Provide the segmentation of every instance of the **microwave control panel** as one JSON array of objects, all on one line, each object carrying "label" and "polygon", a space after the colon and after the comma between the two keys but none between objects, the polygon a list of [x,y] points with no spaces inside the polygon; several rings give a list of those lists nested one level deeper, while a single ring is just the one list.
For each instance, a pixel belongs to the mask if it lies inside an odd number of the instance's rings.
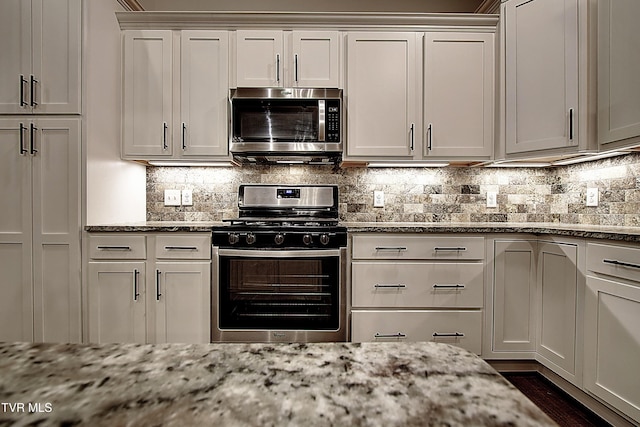
[{"label": "microwave control panel", "polygon": [[334,99],[326,100],[326,133],[325,138],[326,142],[340,142],[340,100]]}]

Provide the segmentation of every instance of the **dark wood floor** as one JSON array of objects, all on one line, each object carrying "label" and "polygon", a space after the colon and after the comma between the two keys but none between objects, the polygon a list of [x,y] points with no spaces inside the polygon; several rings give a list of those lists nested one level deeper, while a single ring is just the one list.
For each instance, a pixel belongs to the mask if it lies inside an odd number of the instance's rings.
[{"label": "dark wood floor", "polygon": [[570,396],[558,388],[540,374],[526,372],[528,373],[503,373],[502,375],[539,407],[551,418],[562,427],[606,427],[610,425],[582,405]]}]

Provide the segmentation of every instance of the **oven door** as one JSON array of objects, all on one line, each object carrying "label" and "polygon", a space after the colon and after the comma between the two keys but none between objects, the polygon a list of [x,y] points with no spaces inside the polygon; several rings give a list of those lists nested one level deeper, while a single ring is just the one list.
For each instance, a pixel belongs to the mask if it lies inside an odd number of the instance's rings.
[{"label": "oven door", "polygon": [[243,250],[214,248],[216,272],[214,272],[212,341],[251,341],[258,342],[281,341],[344,341],[346,337],[345,319],[346,315],[346,293],[344,283],[346,249],[326,250]]}]

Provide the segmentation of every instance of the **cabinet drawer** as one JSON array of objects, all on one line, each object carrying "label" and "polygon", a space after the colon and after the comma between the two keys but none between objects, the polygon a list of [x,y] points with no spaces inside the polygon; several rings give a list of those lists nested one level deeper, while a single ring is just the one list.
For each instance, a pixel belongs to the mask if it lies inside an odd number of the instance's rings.
[{"label": "cabinet drawer", "polygon": [[209,260],[211,257],[211,234],[205,234],[171,235],[160,235],[156,236],[155,255],[157,259],[204,259]]},{"label": "cabinet drawer", "polygon": [[458,346],[480,355],[481,349],[482,310],[464,311],[405,310],[396,311],[352,310],[352,342],[379,341],[405,341],[410,342],[423,341],[441,342]]},{"label": "cabinet drawer", "polygon": [[470,308],[483,308],[483,263],[429,263],[407,262],[399,263],[354,261],[352,265],[352,307],[427,308],[431,307]]},{"label": "cabinet drawer", "polygon": [[587,247],[587,269],[594,272],[621,278],[640,282],[640,248],[636,248],[620,246],[589,243]]},{"label": "cabinet drawer", "polygon": [[142,235],[103,234],[97,235],[90,235],[89,240],[90,243],[89,254],[90,259],[146,259],[146,236]]},{"label": "cabinet drawer", "polygon": [[484,259],[484,237],[439,237],[419,235],[387,235],[377,234],[375,235],[357,235],[353,237],[353,259],[388,259],[392,260],[405,259],[472,260]]}]

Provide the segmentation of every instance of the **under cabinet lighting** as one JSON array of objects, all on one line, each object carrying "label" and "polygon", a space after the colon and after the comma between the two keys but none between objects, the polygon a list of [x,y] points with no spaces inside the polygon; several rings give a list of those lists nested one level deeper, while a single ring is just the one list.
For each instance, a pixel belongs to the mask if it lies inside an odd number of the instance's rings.
[{"label": "under cabinet lighting", "polygon": [[485,166],[487,167],[508,168],[537,168],[548,167],[553,164],[546,162],[496,162]]},{"label": "under cabinet lighting", "polygon": [[415,168],[428,167],[444,167],[449,166],[449,162],[410,162],[388,163],[372,162],[367,165],[367,167],[411,167]]},{"label": "under cabinet lighting", "polygon": [[197,162],[165,161],[149,161],[148,163],[153,166],[180,167],[231,167],[234,165],[230,162],[223,162],[225,161],[217,162]]},{"label": "under cabinet lighting", "polygon": [[615,151],[613,152],[608,152],[599,154],[591,155],[587,155],[579,157],[553,162],[553,166],[562,166],[575,164],[584,162],[597,160],[628,154],[628,152]]}]

